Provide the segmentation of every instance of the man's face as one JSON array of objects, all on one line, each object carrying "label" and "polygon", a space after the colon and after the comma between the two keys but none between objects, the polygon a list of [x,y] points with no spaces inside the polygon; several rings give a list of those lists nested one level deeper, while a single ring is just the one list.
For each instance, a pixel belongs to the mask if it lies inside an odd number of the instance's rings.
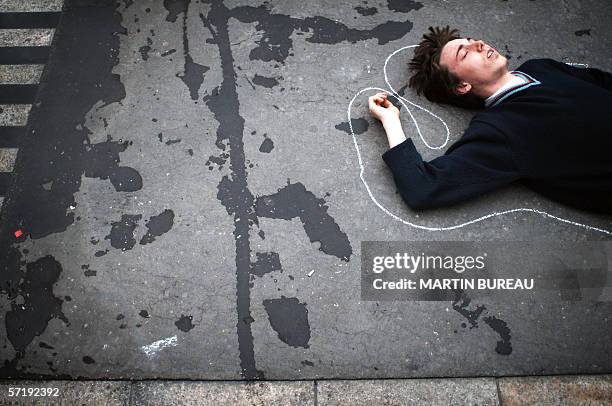
[{"label": "man's face", "polygon": [[506,58],[498,53],[494,48],[479,40],[475,40],[471,38],[454,39],[446,43],[442,50],[440,57],[440,64],[458,77],[459,77],[461,82],[469,83],[469,86],[460,85],[456,92],[461,94],[469,92],[471,90],[477,91],[485,85],[493,83],[507,72],[507,66],[508,62]]}]

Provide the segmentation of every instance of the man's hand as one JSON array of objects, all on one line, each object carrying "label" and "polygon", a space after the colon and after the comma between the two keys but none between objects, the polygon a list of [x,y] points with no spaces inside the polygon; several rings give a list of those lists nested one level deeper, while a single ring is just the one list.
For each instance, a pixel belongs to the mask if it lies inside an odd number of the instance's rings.
[{"label": "man's hand", "polygon": [[368,101],[370,113],[384,124],[387,122],[395,121],[399,122],[400,110],[391,103],[388,99],[388,93],[380,92],[375,95],[370,97],[369,97]]},{"label": "man's hand", "polygon": [[389,93],[381,92],[373,96],[369,97],[368,102],[370,111],[373,116],[381,121],[385,130],[388,139],[389,147],[392,148],[400,144],[406,140],[401,124],[400,118],[400,111],[387,98]]}]

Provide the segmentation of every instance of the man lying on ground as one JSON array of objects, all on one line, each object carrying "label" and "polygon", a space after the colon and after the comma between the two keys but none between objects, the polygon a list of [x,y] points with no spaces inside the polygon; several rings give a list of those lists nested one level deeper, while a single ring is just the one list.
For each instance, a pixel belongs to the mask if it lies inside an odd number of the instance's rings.
[{"label": "man lying on ground", "polygon": [[612,74],[593,68],[579,68],[549,59],[528,60],[512,72],[508,70],[508,60],[483,41],[462,37],[448,27],[442,28],[429,28],[409,65],[413,74],[408,84],[430,101],[484,109],[474,116],[462,137],[441,156],[428,162],[424,161],[411,140],[405,137],[399,117],[399,110],[389,101],[387,93],[379,93],[369,98],[370,113],[382,122],[391,148],[381,156],[392,171],[399,193],[412,209],[425,209],[451,205],[473,198],[514,182],[519,181],[538,193],[570,206],[593,211],[612,213]]}]

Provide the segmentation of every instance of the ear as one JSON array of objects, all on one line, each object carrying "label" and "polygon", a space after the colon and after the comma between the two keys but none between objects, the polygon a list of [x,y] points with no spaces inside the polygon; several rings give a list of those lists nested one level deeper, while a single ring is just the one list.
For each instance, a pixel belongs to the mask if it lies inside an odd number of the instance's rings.
[{"label": "ear", "polygon": [[471,84],[470,84],[466,82],[462,82],[456,86],[455,89],[456,94],[460,95],[464,95],[470,92],[472,87]]}]

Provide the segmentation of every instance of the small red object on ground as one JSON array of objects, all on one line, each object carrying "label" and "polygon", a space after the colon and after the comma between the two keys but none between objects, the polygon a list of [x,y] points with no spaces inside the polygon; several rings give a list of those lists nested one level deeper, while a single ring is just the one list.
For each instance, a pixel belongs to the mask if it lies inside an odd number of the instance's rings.
[{"label": "small red object on ground", "polygon": [[18,238],[22,236],[23,234],[22,230],[16,230],[14,233],[15,237]]}]

